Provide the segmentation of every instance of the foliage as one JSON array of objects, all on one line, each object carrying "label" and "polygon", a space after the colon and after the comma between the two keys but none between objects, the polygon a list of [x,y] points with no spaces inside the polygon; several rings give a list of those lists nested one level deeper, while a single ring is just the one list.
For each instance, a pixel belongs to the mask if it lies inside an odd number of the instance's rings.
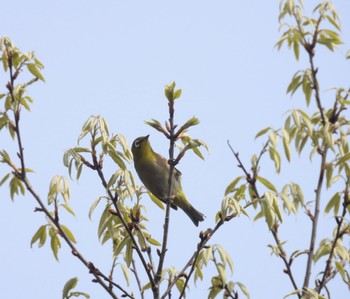
[{"label": "foliage", "polygon": [[[176,89],[175,81],[166,85],[164,91],[170,117],[164,126],[155,118],[145,123],[163,135],[169,142],[169,199],[165,205],[150,194],[151,199],[164,210],[164,228],[162,240],[155,240],[147,226],[148,220],[143,199],[146,195],[145,189],[137,184],[130,167],[133,158],[125,137],[121,134],[112,134],[102,116],[90,116],[82,126],[77,146],[67,149],[63,159],[70,177],[79,180],[84,169],[93,172],[101,185],[101,194],[91,205],[89,217],[94,213],[98,204],[103,206],[98,226],[98,237],[102,244],[109,244],[112,248],[110,273],[104,274],[79,251],[74,233],[61,222],[60,216],[64,211],[76,215],[70,205],[70,189],[66,177],[54,176],[51,181],[46,203],[31,185],[28,175],[31,171],[26,165],[21,135],[20,117],[23,108],[29,111],[33,99],[27,95],[27,88],[38,81],[45,81],[42,72],[44,67],[33,52],[21,53],[7,36],[0,39],[0,49],[4,72],[9,76],[6,93],[0,94],[3,105],[0,111],[0,131],[9,133],[19,149],[17,156],[2,149],[0,153],[0,163],[10,171],[0,180],[0,188],[8,181],[10,198],[29,193],[39,206],[34,211],[43,213],[45,220],[32,237],[31,246],[44,247],[48,238],[54,257],[58,260],[62,242],[66,243],[72,252],[89,271],[95,281],[113,298],[145,298],[146,294],[152,294],[153,298],[170,298],[176,288],[180,299],[189,294],[188,286],[191,280],[196,283],[204,278],[208,266],[215,269],[208,288],[208,298],[215,298],[220,294],[225,298],[250,297],[248,290],[243,283],[229,279],[228,274],[233,275],[233,262],[228,252],[219,244],[211,243],[217,231],[242,214],[254,220],[264,219],[275,243],[269,245],[272,254],[281,259],[293,289],[287,296],[302,298],[331,298],[328,283],[334,279],[340,279],[350,288],[350,250],[345,244],[349,243],[350,227],[349,220],[350,208],[349,191],[350,177],[348,136],[350,132],[349,120],[344,112],[350,104],[349,97],[350,89],[343,87],[334,89],[332,102],[321,99],[317,68],[315,64],[316,49],[320,46],[332,51],[342,43],[340,35],[340,18],[331,2],[324,2],[316,6],[311,17],[304,15],[303,1],[282,0],[280,4],[280,29],[284,30],[276,45],[279,50],[285,45],[293,51],[297,61],[304,53],[309,61],[310,66],[296,72],[287,88],[287,94],[304,98],[306,107],[314,111],[310,113],[301,108],[289,110],[282,128],[276,129],[269,127],[262,129],[256,134],[256,138],[265,138],[262,149],[252,157],[248,168],[241,160],[239,154],[227,143],[242,173],[228,184],[215,216],[215,226],[200,232],[197,246],[185,265],[164,267],[168,246],[171,198],[171,178],[174,168],[191,151],[204,160],[201,148],[209,149],[204,142],[189,135],[189,129],[199,124],[199,118],[193,117],[181,125],[175,124],[175,105],[182,95],[182,89]],[[312,202],[305,202],[304,191],[297,182],[288,182],[278,187],[272,179],[265,176],[262,170],[262,161],[267,153],[278,175],[283,172],[282,164],[285,160],[292,163],[293,153],[303,155],[306,150],[310,159],[319,163],[319,171],[316,175],[315,197]],[[279,229],[290,214],[307,214],[311,225],[310,246],[306,249],[298,249],[290,254],[285,250],[285,242],[281,240]],[[332,236],[322,236],[320,243],[316,245],[317,229],[321,220],[321,202],[325,205],[324,215],[332,214],[336,221]],[[77,286],[78,278],[69,279],[63,289],[62,298],[81,297],[89,298],[88,294],[72,290]],[[305,276],[297,280],[293,270],[294,262],[306,254]],[[26,70],[33,78],[26,82],[18,83],[21,73]],[[324,264],[323,270],[312,277],[313,264]],[[106,163],[114,166],[115,172],[109,176],[103,171]],[[124,281],[113,275],[117,267],[122,270]],[[331,195],[321,195],[326,187]],[[137,290],[132,289],[131,285],[137,285]],[[303,279],[302,285],[296,283]]]}]

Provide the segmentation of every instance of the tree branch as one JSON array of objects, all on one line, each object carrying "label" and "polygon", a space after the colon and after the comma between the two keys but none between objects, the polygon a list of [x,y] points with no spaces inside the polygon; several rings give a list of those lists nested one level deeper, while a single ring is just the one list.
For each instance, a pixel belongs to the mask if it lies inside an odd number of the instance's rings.
[{"label": "tree branch", "polygon": [[322,189],[325,171],[326,163],[326,159],[328,148],[326,144],[322,153],[321,154],[322,156],[318,181],[316,190],[315,203],[314,213],[312,217],[312,229],[309,248],[308,255],[306,271],[303,285],[303,289],[308,288],[311,274],[312,263],[314,255],[315,244],[317,233],[319,213],[320,211],[321,191]]},{"label": "tree branch", "polygon": [[159,286],[164,262],[167,249],[167,245],[169,228],[170,212],[172,193],[172,183],[174,168],[174,154],[175,136],[174,132],[175,128],[174,123],[174,100],[168,100],[169,110],[169,122],[170,126],[169,135],[170,144],[169,151],[169,165],[168,190],[168,197],[166,203],[166,210],[164,224],[164,230],[162,244],[157,271],[155,277],[155,286],[153,290],[154,296],[155,299],[159,299]]},{"label": "tree branch", "polygon": [[[261,198],[258,191],[256,184],[256,177],[258,176],[259,168],[259,163],[263,154],[266,152],[267,147],[269,143],[269,139],[264,145],[260,153],[255,166],[252,169],[252,175],[247,171],[239,157],[239,153],[234,151],[232,147],[228,141],[228,145],[231,151],[234,155],[238,163],[238,167],[241,168],[245,175],[248,183],[254,192],[256,197],[257,198]],[[288,261],[287,255],[279,239],[277,228],[276,224],[275,227],[270,230],[272,234],[276,244],[278,247],[280,252],[279,256],[282,260],[286,268],[285,272],[289,277],[292,284],[295,290],[299,290],[296,283],[292,272],[291,267]],[[301,298],[301,294],[297,293],[298,298]]]},{"label": "tree branch", "polygon": [[[24,184],[27,190],[33,197],[39,205],[41,210],[45,215],[55,226],[58,232],[63,239],[66,243],[71,249],[73,255],[77,257],[85,266],[95,278],[95,281],[99,283],[109,294],[112,298],[117,299],[117,296],[102,279],[100,276],[105,277],[98,269],[94,267],[92,263],[87,261],[83,256],[78,250],[68,237],[62,228],[60,224],[59,220],[57,216],[52,216],[51,214],[44,204],[39,195],[35,192],[28,179],[26,173],[25,161],[24,156],[24,152],[20,130],[20,104],[18,104],[13,111],[15,123],[15,127],[14,129],[17,141],[18,149],[19,149],[18,156],[20,161],[21,167],[20,171],[16,168],[14,168],[14,173]],[[8,58],[8,62],[10,74],[10,85],[8,84],[9,93],[13,102],[15,102],[15,98],[13,92],[14,84],[18,74],[18,69],[13,75],[13,70],[12,59],[11,54]],[[118,285],[115,285],[118,289],[122,291],[125,296],[132,298],[123,288]],[[30,82],[34,82],[32,79]]]},{"label": "tree branch", "polygon": [[344,232],[341,232],[341,230],[347,211],[348,206],[350,205],[349,196],[349,178],[347,178],[346,186],[344,191],[344,195],[342,215],[340,217],[336,218],[337,228],[329,255],[326,264],[325,270],[323,271],[323,275],[319,285],[318,285],[316,289],[319,294],[326,285],[326,284],[329,280],[327,279],[330,277],[331,271],[332,262],[336,245],[338,240],[342,238]]},{"label": "tree branch", "polygon": [[116,216],[118,217],[126,231],[131,240],[144,268],[150,282],[153,288],[154,284],[155,283],[150,270],[138,244],[125,220],[121,215],[121,213],[117,203],[118,199],[117,193],[115,197],[109,188],[107,188],[107,182],[102,171],[102,162],[97,160],[95,147],[93,144],[92,149],[92,155],[93,165],[98,174],[99,177],[107,193],[111,200],[116,211]]},{"label": "tree branch", "polygon": [[[175,284],[177,280],[181,277],[185,276],[187,278],[186,279],[182,293],[180,295],[179,299],[183,297],[184,295],[184,291],[186,288],[188,284],[189,280],[192,275],[194,271],[195,265],[200,252],[206,245],[211,238],[215,233],[224,223],[224,222],[221,218],[217,223],[215,227],[212,229],[207,229],[206,233],[201,233],[200,236],[200,241],[197,245],[197,249],[193,254],[186,264],[183,268],[169,284],[167,289],[163,295],[162,294],[161,299],[165,299],[165,298],[170,292],[172,288]],[[189,267],[190,269],[189,274],[185,275],[185,273]],[[224,221],[228,221],[233,218],[232,217],[228,219]]]},{"label": "tree branch", "polygon": [[[328,149],[328,145],[324,145],[320,155],[322,155],[319,176],[316,190],[314,214],[312,220],[312,229],[309,248],[308,257],[305,276],[303,285],[303,289],[306,289],[309,285],[310,278],[311,274],[312,262],[314,255],[314,250],[317,232],[319,214],[320,210],[321,192],[323,184],[324,175],[326,164],[326,160]],[[316,25],[313,37],[313,40],[311,44],[309,42],[307,47],[305,47],[309,57],[309,62],[311,67],[312,77],[312,88],[314,89],[315,95],[316,104],[321,116],[322,123],[323,127],[326,123],[324,112],[321,102],[319,91],[319,86],[317,78],[317,70],[314,65],[314,51],[317,41],[318,33],[318,29],[322,19],[321,14]]]},{"label": "tree branch", "polygon": [[144,299],[144,290],[143,292],[142,287],[140,279],[136,268],[136,264],[133,258],[132,260],[132,266],[131,270],[133,273],[135,277],[139,291],[142,299]]}]

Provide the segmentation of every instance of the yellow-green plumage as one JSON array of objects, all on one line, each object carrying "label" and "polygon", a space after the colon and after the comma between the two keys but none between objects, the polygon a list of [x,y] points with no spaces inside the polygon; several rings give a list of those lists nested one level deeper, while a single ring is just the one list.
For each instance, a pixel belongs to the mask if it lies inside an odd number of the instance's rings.
[{"label": "yellow-green plumage", "polygon": [[[170,166],[165,158],[153,151],[153,150],[148,139],[149,135],[137,138],[132,145],[132,151],[134,158],[134,163],[136,171],[141,180],[148,190],[155,196],[162,201],[165,202],[168,195],[168,183]],[[181,175],[179,171],[174,168],[172,183],[172,206],[175,210],[178,207],[184,211],[197,227],[199,222],[204,220],[204,215],[195,209],[188,201],[182,189],[181,182]]]}]

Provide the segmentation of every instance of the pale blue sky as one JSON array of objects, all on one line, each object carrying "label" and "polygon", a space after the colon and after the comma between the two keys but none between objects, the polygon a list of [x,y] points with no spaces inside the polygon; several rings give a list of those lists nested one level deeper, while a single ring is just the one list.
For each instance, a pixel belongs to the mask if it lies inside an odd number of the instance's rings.
[{"label": "pale blue sky", "polygon": [[[179,167],[183,174],[183,186],[189,200],[208,217],[197,229],[183,212],[172,213],[170,243],[166,264],[181,268],[195,249],[199,231],[213,225],[216,212],[220,207],[225,188],[232,179],[241,173],[226,144],[228,138],[247,166],[251,155],[259,151],[264,140],[254,140],[255,133],[266,126],[283,126],[285,112],[292,108],[305,107],[300,93],[291,99],[285,92],[291,77],[297,70],[308,67],[305,57],[297,64],[291,53],[285,49],[278,53],[274,46],[279,37],[278,28],[278,1],[122,1],[118,0],[88,1],[6,1],[2,6],[0,35],[8,35],[22,51],[34,51],[45,66],[44,75],[47,83],[39,83],[28,89],[35,102],[30,113],[25,113],[22,118],[23,136],[27,166],[36,170],[31,179],[35,188],[45,200],[52,175],[69,175],[61,162],[64,150],[75,145],[83,123],[91,114],[105,116],[111,132],[124,134],[130,144],[139,135],[151,134],[150,140],[155,150],[166,156],[168,144],[162,136],[144,124],[144,120],[155,118],[163,123],[167,118],[167,104],[163,94],[164,85],[174,79],[184,92],[176,107],[176,122],[180,123],[195,115],[201,122],[190,134],[205,141],[212,150],[204,162],[189,153]],[[60,298],[63,285],[70,277],[78,276],[80,281],[77,289],[89,293],[92,298],[109,298],[103,289],[90,282],[92,278],[63,243],[59,264],[54,259],[49,247],[29,249],[31,237],[39,226],[45,222],[41,214],[32,212],[36,205],[31,197],[17,198],[12,204],[6,189],[0,188],[0,224],[3,243],[0,250],[0,261],[2,268],[0,286],[2,298]],[[280,298],[293,289],[287,276],[283,274],[282,262],[271,256],[267,244],[274,242],[263,221],[251,222],[242,217],[229,222],[212,238],[212,244],[221,242],[233,259],[235,266],[232,280],[244,283],[248,288],[252,298]],[[79,241],[77,245],[85,257],[93,262],[103,271],[110,270],[110,245],[99,246],[96,235],[100,209],[95,212],[93,223],[86,219],[90,204],[104,191],[95,174],[85,170],[78,184],[71,180],[72,198],[71,204],[78,215],[77,219],[64,214],[61,218],[72,230]],[[333,94],[326,89],[336,86],[349,87],[349,61],[345,61],[344,56],[350,42],[350,2],[337,0],[334,4],[342,18],[344,45],[333,54],[317,49],[316,63],[319,67],[322,97],[326,103]],[[305,152],[305,159],[300,160],[294,155],[295,166],[289,167],[284,161],[281,177],[276,176],[272,165],[266,157],[262,174],[272,178],[278,187],[292,180],[301,184],[308,200],[312,201],[317,177],[310,172],[317,167],[317,159],[310,163]],[[301,212],[298,217],[290,217],[280,230],[282,240],[288,239],[287,248],[289,252],[308,246],[309,222]],[[160,239],[163,215],[146,197],[144,201],[149,213],[150,230],[155,238]],[[188,298],[204,298],[210,284],[205,280],[192,287]],[[334,289],[334,298],[346,298],[346,289],[333,282],[329,286]],[[301,258],[301,263],[295,265],[298,284],[302,281],[305,260]],[[0,148],[11,148],[10,141],[1,134]],[[0,75],[1,93],[7,79]],[[310,11],[317,1],[306,1]],[[323,224],[320,233],[332,231]],[[106,172],[112,172],[114,165],[106,165]],[[334,220],[328,217],[323,222],[333,224]]]}]

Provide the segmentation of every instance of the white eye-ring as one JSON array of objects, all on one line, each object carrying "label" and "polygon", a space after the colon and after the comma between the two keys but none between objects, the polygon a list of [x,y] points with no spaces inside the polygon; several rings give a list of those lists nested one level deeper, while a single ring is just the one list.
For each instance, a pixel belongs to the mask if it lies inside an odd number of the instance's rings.
[{"label": "white eye-ring", "polygon": [[139,140],[136,140],[134,144],[136,148],[140,148],[139,147],[141,143]]}]

